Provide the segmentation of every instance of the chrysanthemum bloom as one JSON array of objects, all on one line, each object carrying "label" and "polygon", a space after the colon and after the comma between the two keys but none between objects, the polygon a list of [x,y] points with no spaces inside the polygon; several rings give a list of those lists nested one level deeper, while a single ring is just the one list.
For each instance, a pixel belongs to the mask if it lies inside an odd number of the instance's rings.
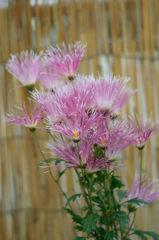
[{"label": "chrysanthemum bloom", "polygon": [[135,177],[132,186],[131,190],[128,195],[127,199],[129,200],[135,198],[137,198],[147,202],[150,203],[159,198],[159,191],[155,192],[154,188],[155,182],[147,182],[143,177],[140,183],[140,179],[136,176]]},{"label": "chrysanthemum bloom", "polygon": [[78,67],[83,56],[84,52],[86,46],[81,46],[83,45],[79,42],[78,42],[73,45],[69,45],[67,49],[66,45],[63,43],[61,47],[55,47],[57,48],[51,47],[47,52],[48,58],[48,62],[50,62],[56,71],[61,77],[63,76],[70,80],[73,80],[77,71]]},{"label": "chrysanthemum bloom", "polygon": [[118,120],[118,121],[114,123],[111,119],[108,119],[106,124],[101,125],[99,128],[101,128],[101,130],[99,130],[99,136],[96,140],[97,144],[103,148],[105,148],[105,153],[106,157],[110,160],[115,159],[119,153],[120,153],[126,148],[130,145],[132,144],[133,138],[133,133],[132,129],[129,129],[129,124],[128,126],[127,120],[121,120],[123,121]]},{"label": "chrysanthemum bloom", "polygon": [[34,85],[37,80],[38,75],[41,67],[41,56],[42,54],[37,55],[31,50],[30,52],[26,51],[25,52],[23,51],[19,56],[13,55],[11,57],[6,66],[7,70],[16,78],[21,82],[23,86],[29,86],[27,87]]},{"label": "chrysanthemum bloom", "polygon": [[6,120],[9,123],[15,124],[22,125],[26,127],[30,128],[30,130],[35,130],[35,127],[36,129],[38,123],[42,121],[44,118],[44,111],[38,106],[32,107],[30,113],[28,113],[28,111],[25,105],[23,106],[25,107],[18,107],[18,108],[20,111],[20,115],[10,114],[7,115]]},{"label": "chrysanthemum bloom", "polygon": [[88,85],[80,84],[80,81],[76,81],[74,85],[70,84],[65,85],[61,87],[57,87],[54,92],[46,93],[43,91],[39,92],[37,91],[33,93],[33,97],[37,103],[41,106],[52,119],[53,120],[61,119],[70,117],[75,118],[80,115],[80,117],[83,113],[84,115],[87,110],[92,104],[94,97],[92,88]]},{"label": "chrysanthemum bloom", "polygon": [[51,150],[54,156],[62,160],[56,165],[62,165],[66,167],[80,168],[84,168],[85,170],[89,172],[98,171],[108,167],[108,161],[106,158],[98,159],[96,157],[93,153],[92,150],[92,142],[91,140],[89,141],[85,139],[80,141],[79,143],[79,147],[78,148],[77,143],[72,143],[71,145],[63,143],[56,144],[54,143],[50,144],[49,147]]},{"label": "chrysanthemum bloom", "polygon": [[105,114],[114,112],[118,112],[128,99],[132,96],[134,92],[128,88],[125,87],[125,86],[128,81],[128,79],[126,79],[122,80],[122,79],[110,76],[105,76],[102,78],[97,79],[97,81],[94,81],[94,86],[96,90],[95,99],[94,101],[96,105],[100,110],[104,111]]},{"label": "chrysanthemum bloom", "polygon": [[156,122],[154,122],[150,119],[144,122],[144,121],[141,117],[137,117],[135,118],[131,117],[129,123],[131,129],[132,127],[133,133],[133,137],[134,137],[133,141],[133,145],[137,146],[140,149],[142,149],[147,141],[152,136],[159,130]]},{"label": "chrysanthemum bloom", "polygon": [[52,122],[52,126],[50,121],[49,125],[51,125],[50,130],[61,134],[75,141],[81,141],[79,140],[88,134],[90,129],[96,127],[100,121],[101,121],[101,117],[96,111],[92,111],[91,114],[88,115],[87,113],[81,114],[66,118],[60,121],[55,122]]},{"label": "chrysanthemum bloom", "polygon": [[62,83],[64,82],[60,81],[58,72],[56,70],[55,65],[54,65],[49,61],[47,62],[46,60],[46,62],[42,64],[42,67],[38,77],[38,81],[43,85],[49,89],[53,91],[55,87],[61,83]]}]

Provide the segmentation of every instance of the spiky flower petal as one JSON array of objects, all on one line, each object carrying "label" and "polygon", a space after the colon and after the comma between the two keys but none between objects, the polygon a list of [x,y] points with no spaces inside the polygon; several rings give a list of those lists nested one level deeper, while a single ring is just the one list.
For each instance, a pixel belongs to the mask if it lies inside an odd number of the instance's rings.
[{"label": "spiky flower petal", "polygon": [[159,130],[157,122],[153,122],[152,119],[149,119],[145,121],[140,117],[138,115],[135,119],[135,117],[131,117],[129,123],[131,129],[132,127],[133,133],[133,145],[137,146],[139,148],[143,148],[146,143],[151,136],[152,136]]},{"label": "spiky flower petal", "polygon": [[69,45],[67,49],[66,45],[63,43],[61,47],[61,48],[57,46],[56,48],[54,47],[50,47],[47,52],[48,58],[48,62],[50,62],[50,63],[56,71],[61,77],[63,76],[71,80],[73,79],[76,73],[81,60],[83,56],[84,52],[86,46],[81,46],[83,45],[79,42],[78,42],[73,45]]},{"label": "spiky flower petal", "polygon": [[17,55],[11,55],[11,59],[8,62],[6,66],[7,70],[25,86],[34,85],[37,80],[38,75],[41,67],[41,56],[42,54],[37,55],[31,50],[30,52],[26,51],[23,51],[21,54]]},{"label": "spiky flower petal", "polygon": [[30,113],[29,114],[28,110],[25,105],[22,107],[18,107],[19,111],[20,111],[20,115],[12,114],[8,114],[6,118],[6,121],[9,123],[15,124],[22,125],[31,129],[35,129],[38,123],[42,121],[44,118],[44,111],[38,106],[31,107]]},{"label": "spiky flower petal", "polygon": [[127,198],[128,198],[128,200],[135,198],[137,198],[145,201],[149,203],[150,203],[159,198],[159,191],[156,192],[154,188],[155,184],[155,182],[147,182],[145,178],[143,177],[140,183],[140,179],[136,176],[135,177],[132,186]]}]

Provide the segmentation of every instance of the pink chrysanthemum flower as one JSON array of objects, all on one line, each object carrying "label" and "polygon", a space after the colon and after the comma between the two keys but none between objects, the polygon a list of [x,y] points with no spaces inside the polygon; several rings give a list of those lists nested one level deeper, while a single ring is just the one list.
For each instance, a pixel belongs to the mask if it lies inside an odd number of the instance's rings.
[{"label": "pink chrysanthemum flower", "polygon": [[56,71],[60,76],[64,76],[70,80],[74,79],[74,77],[76,73],[81,60],[83,56],[84,52],[86,46],[81,46],[83,45],[79,42],[78,42],[73,45],[69,45],[67,49],[66,45],[63,43],[61,47],[62,48],[56,47],[57,48],[52,47],[47,51],[48,57],[48,62],[50,62]]},{"label": "pink chrysanthemum flower", "polygon": [[107,119],[107,123],[103,123],[99,128],[101,128],[99,131],[99,135],[97,131],[97,136],[96,143],[100,146],[104,148],[105,148],[105,153],[106,157],[110,160],[115,159],[119,153],[120,153],[126,148],[130,145],[132,144],[133,138],[133,132],[129,127],[127,120],[121,120],[123,121],[118,120],[118,121],[114,123],[111,119]]},{"label": "pink chrysanthemum flower", "polygon": [[150,203],[159,198],[159,191],[155,192],[154,188],[155,182],[147,182],[143,177],[140,184],[140,180],[136,175],[135,177],[132,186],[131,190],[128,195],[127,199],[129,200],[135,198],[137,198],[145,201],[149,203]]},{"label": "pink chrysanthemum flower", "polygon": [[60,121],[55,122],[48,124],[51,125],[50,129],[51,130],[61,134],[75,141],[78,141],[89,133],[89,131],[97,125],[101,121],[101,117],[96,111],[92,111],[91,114],[85,113],[81,115],[81,114],[66,118]]},{"label": "pink chrysanthemum flower", "polygon": [[51,61],[45,61],[47,62],[43,63],[41,70],[38,77],[38,81],[43,85],[49,89],[54,90],[54,89],[57,85],[61,85],[59,84],[64,82],[60,81],[58,72],[56,70],[55,65],[53,65],[53,64],[49,62]]},{"label": "pink chrysanthemum flower", "polygon": [[9,123],[15,124],[22,125],[31,129],[35,129],[38,123],[41,122],[44,118],[44,111],[38,106],[32,107],[30,113],[28,113],[28,111],[25,105],[23,106],[25,107],[18,107],[18,108],[20,111],[20,115],[10,114],[7,115],[6,120]]},{"label": "pink chrysanthemum flower", "polygon": [[74,85],[70,84],[65,85],[62,87],[56,88],[54,92],[46,93],[43,91],[39,92],[37,91],[33,93],[33,97],[37,103],[41,106],[52,119],[53,121],[57,121],[58,119],[69,118],[67,117],[77,118],[77,116],[80,116],[85,113],[85,112],[92,104],[94,98],[93,97],[93,91],[91,87],[83,84],[80,84],[80,81],[76,81]]},{"label": "pink chrysanthemum flower", "polygon": [[19,56],[13,55],[11,57],[6,66],[7,70],[25,86],[34,85],[37,80],[38,75],[41,67],[41,56],[42,54],[37,55],[31,50],[30,52],[26,51],[21,53]]},{"label": "pink chrysanthemum flower", "polygon": [[67,167],[79,168],[83,168],[87,169],[85,170],[90,172],[97,171],[107,168],[109,164],[107,159],[97,159],[96,157],[91,150],[92,150],[92,142],[91,140],[89,141],[85,139],[79,142],[79,148],[76,143],[73,143],[70,145],[63,143],[57,144],[53,143],[49,145],[49,147],[51,150],[54,156],[62,160],[57,164]]},{"label": "pink chrysanthemum flower", "polygon": [[156,122],[152,122],[151,118],[144,122],[144,120],[140,117],[132,118],[131,116],[129,123],[131,129],[132,127],[133,133],[133,145],[134,145],[141,149],[143,148],[145,144],[151,136],[152,136],[159,130]]},{"label": "pink chrysanthemum flower", "polygon": [[110,76],[105,76],[102,78],[97,79],[97,81],[94,81],[94,86],[96,90],[95,99],[95,101],[94,101],[98,108],[106,113],[118,112],[128,99],[132,96],[134,92],[128,88],[125,87],[125,86],[128,81],[128,79],[126,79],[122,80],[122,79]]}]

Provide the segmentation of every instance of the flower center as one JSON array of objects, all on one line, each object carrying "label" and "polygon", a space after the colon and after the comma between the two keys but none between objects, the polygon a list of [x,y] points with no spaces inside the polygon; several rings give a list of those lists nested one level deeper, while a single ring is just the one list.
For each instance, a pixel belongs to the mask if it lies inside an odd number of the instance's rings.
[{"label": "flower center", "polygon": [[101,142],[102,145],[105,145],[106,141],[105,143],[105,139],[102,139]]},{"label": "flower center", "polygon": [[75,135],[73,136],[78,137],[79,135],[80,134],[76,131],[72,133]]}]

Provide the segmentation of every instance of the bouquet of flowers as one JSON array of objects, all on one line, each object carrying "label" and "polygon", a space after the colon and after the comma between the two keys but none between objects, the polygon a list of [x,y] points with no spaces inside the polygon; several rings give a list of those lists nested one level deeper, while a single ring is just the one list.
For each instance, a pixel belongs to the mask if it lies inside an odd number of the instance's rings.
[{"label": "bouquet of flowers", "polygon": [[[15,77],[28,89],[29,95],[30,112],[26,105],[19,107],[20,114],[7,114],[6,121],[13,124],[19,124],[28,128],[34,136],[43,158],[39,166],[47,169],[58,186],[66,201],[64,209],[71,216],[78,233],[74,240],[94,239],[101,240],[107,240],[120,239],[125,240],[132,239],[132,235],[136,235],[143,239],[148,239],[149,236],[154,239],[159,239],[159,235],[150,231],[144,231],[136,229],[134,225],[136,212],[138,208],[150,203],[159,197],[159,191],[155,191],[155,181],[149,183],[142,171],[143,151],[147,140],[159,130],[157,122],[153,122],[151,119],[145,120],[140,116],[128,116],[123,119],[120,113],[123,106],[136,91],[126,86],[129,79],[117,77],[111,75],[94,77],[93,75],[88,76],[77,74],[77,70],[83,56],[85,48],[79,41],[73,45],[66,46],[64,43],[59,47],[51,47],[37,55],[32,51],[22,52],[20,55],[12,56],[7,65],[7,70]],[[135,176],[130,190],[126,189],[119,175],[119,171],[121,164],[118,155],[130,145],[137,147],[140,155],[140,168]],[[61,176],[71,169],[74,171],[77,176],[81,191],[71,196],[64,192],[59,182]],[[47,144],[51,157],[46,159],[45,154],[41,148],[36,133],[36,128],[48,133],[51,141]],[[40,90],[35,89],[34,85],[38,80],[42,86]],[[52,168],[58,168],[59,172],[58,177],[53,174]],[[74,204],[72,202],[78,202],[78,207]],[[37,126],[41,122],[41,127]]]}]

